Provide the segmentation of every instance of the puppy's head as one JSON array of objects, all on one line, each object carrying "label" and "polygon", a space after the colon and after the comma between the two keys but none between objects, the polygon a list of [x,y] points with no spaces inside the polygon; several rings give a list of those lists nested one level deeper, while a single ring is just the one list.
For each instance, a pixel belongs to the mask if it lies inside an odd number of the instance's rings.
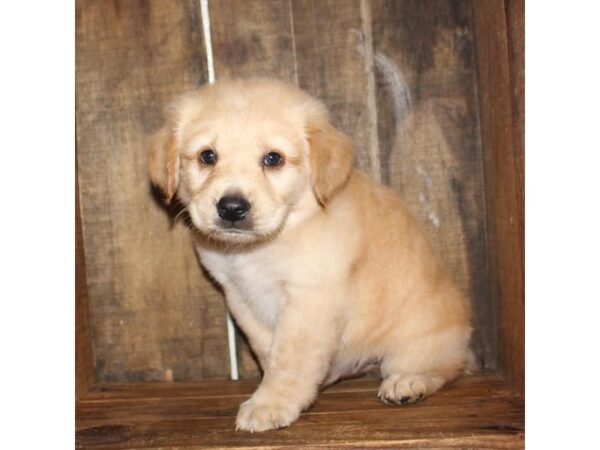
[{"label": "puppy's head", "polygon": [[150,150],[149,169],[152,182],[162,190],[168,202],[176,194],[186,207],[195,226],[202,233],[220,241],[244,243],[259,241],[274,235],[283,228],[289,215],[298,209],[301,200],[312,199],[302,205],[324,205],[345,184],[351,173],[353,150],[351,141],[331,125],[326,110],[322,104],[295,87],[269,80],[249,80],[217,83],[185,95],[172,105],[167,125],[154,136]]}]

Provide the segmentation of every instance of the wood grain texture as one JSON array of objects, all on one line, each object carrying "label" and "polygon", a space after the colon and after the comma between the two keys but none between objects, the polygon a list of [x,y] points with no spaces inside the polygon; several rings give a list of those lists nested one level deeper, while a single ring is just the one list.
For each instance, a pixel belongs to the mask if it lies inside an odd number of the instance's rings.
[{"label": "wood grain texture", "polygon": [[135,0],[126,2],[80,1],[76,3],[76,29],[77,148],[82,227],[91,325],[93,332],[93,359],[98,381],[132,381],[197,379],[228,376],[228,363],[224,305],[221,297],[202,276],[184,226],[173,222],[151,191],[146,168],[147,137],[162,125],[164,105],[175,96],[204,82],[206,72],[198,1]]},{"label": "wood grain texture", "polygon": [[85,265],[84,247],[83,242],[81,219],[81,208],[79,200],[79,186],[76,178],[75,219],[75,228],[76,232],[75,239],[75,341],[76,345],[75,350],[76,360],[75,389],[76,399],[82,398],[90,389],[95,382],[95,376],[92,355],[92,330],[89,319],[89,306]]},{"label": "wood grain texture", "polygon": [[136,448],[193,449],[208,448],[302,448],[313,446],[328,448],[389,448],[422,447],[433,448],[464,447],[523,448],[524,420],[523,399],[509,390],[499,378],[487,376],[465,378],[445,388],[427,400],[411,406],[396,407],[385,405],[376,398],[378,384],[373,380],[357,380],[343,382],[323,392],[314,406],[289,428],[271,432],[253,434],[234,431],[234,418],[239,404],[249,396],[255,386],[251,382],[196,384],[173,384],[169,386],[141,387],[148,396],[140,398],[138,386],[108,388],[77,403],[77,448],[94,448],[113,449]]},{"label": "wood grain texture", "polygon": [[221,0],[210,3],[211,31],[216,80],[246,77],[271,77],[290,81],[294,80],[294,68],[293,35],[291,25],[289,0]]},{"label": "wood grain texture", "polygon": [[471,2],[462,0],[446,1],[431,0],[401,1],[375,0],[370,3],[372,9],[374,57],[377,80],[377,111],[382,179],[397,190],[411,211],[423,225],[437,252],[442,258],[451,274],[471,299],[474,313],[474,346],[481,365],[487,368],[495,366],[495,335],[493,327],[493,311],[490,301],[486,244],[486,216],[481,139],[478,117],[477,80]]},{"label": "wood grain texture", "polygon": [[[518,2],[495,2],[474,2],[479,83],[479,92],[485,163],[489,232],[488,244],[493,299],[497,309],[498,338],[499,342],[498,355],[501,368],[522,392],[524,391],[524,251],[523,116],[523,42],[518,41],[522,38],[523,8]],[[511,25],[507,26],[507,10]]]},{"label": "wood grain texture", "polygon": [[[518,187],[519,192],[524,193],[524,180],[525,110],[525,5],[524,0],[505,0],[505,8],[508,31],[508,47],[511,78],[512,109],[513,121],[513,138],[515,153],[515,159]],[[521,195],[518,214],[524,220],[524,195]]]},{"label": "wood grain texture", "polygon": [[363,16],[360,2],[340,0],[294,0],[292,4],[298,85],[325,103],[330,111],[333,124],[348,135],[355,145],[355,166],[370,173],[375,179],[379,179],[379,162],[375,105],[370,36],[370,19]]}]

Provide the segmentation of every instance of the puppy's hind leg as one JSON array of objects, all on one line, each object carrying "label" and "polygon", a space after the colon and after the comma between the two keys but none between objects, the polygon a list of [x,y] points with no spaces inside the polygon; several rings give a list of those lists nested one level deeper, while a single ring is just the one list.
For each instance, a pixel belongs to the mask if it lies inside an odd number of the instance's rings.
[{"label": "puppy's hind leg", "polygon": [[392,404],[402,404],[413,403],[432,394],[464,373],[465,369],[471,366],[473,362],[473,356],[467,345],[470,333],[470,329],[460,330],[455,329],[424,338],[420,338],[403,346],[401,351],[385,356],[381,364],[381,372],[383,379],[377,396],[385,403]]},{"label": "puppy's hind leg", "polygon": [[392,374],[386,377],[382,382],[377,396],[385,403],[392,404],[400,404],[413,403],[433,393],[439,389],[447,382],[448,378],[446,375],[438,374]]}]

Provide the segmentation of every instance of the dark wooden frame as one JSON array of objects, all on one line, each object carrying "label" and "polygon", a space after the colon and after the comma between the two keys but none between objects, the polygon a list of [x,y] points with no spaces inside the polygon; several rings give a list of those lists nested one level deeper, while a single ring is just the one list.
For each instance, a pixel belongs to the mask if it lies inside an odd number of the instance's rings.
[{"label": "dark wooden frame", "polygon": [[[522,410],[524,399],[525,362],[524,353],[524,102],[524,1],[474,1],[474,12],[477,52],[480,112],[484,153],[487,200],[487,215],[489,227],[488,244],[491,277],[496,319],[498,374],[482,379],[501,390],[487,392],[515,392],[504,395],[511,398],[510,406],[520,415],[523,426]],[[79,411],[87,401],[95,404],[103,397],[101,392],[109,392],[108,397],[117,399],[119,391],[125,397],[136,396],[141,399],[174,394],[173,387],[158,388],[160,395],[150,387],[131,386],[139,394],[135,394],[121,386],[115,385],[114,389],[97,383],[94,377],[88,302],[86,288],[84,251],[81,233],[81,217],[77,186],[76,215],[76,396]],[[228,392],[246,395],[250,390],[248,383],[234,384],[206,382],[218,392]],[[487,442],[491,435],[485,434],[480,440],[476,437],[451,442],[441,440],[421,441],[430,445],[476,445]],[[512,427],[502,445],[522,445],[523,427]],[[405,441],[367,440],[353,443],[360,446],[402,446]],[[84,448],[91,442],[95,431],[86,428],[78,439],[78,445]],[[191,389],[197,397],[204,390],[197,383],[181,389]],[[110,435],[111,431],[100,427],[96,431]],[[108,439],[104,444],[123,441]],[[113,434],[119,435],[122,430],[115,428]],[[140,441],[134,445],[141,446],[148,444]],[[346,391],[358,393],[360,389]],[[124,448],[118,444],[114,448]]]},{"label": "dark wooden frame", "polygon": [[474,2],[475,26],[478,62],[480,111],[484,150],[489,234],[488,239],[488,252],[490,256],[493,302],[496,307],[497,341],[497,357],[500,370],[519,391],[524,394],[525,365],[524,294],[524,2],[516,1],[496,2]]}]

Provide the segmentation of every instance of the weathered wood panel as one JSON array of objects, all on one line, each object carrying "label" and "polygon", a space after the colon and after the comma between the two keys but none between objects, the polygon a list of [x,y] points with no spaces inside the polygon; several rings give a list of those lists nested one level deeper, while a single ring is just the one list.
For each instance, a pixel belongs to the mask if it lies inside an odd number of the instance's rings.
[{"label": "weathered wood panel", "polygon": [[355,165],[379,179],[379,163],[373,71],[370,36],[370,17],[364,17],[364,9],[359,1],[333,0],[294,0],[292,4],[297,70],[297,81],[299,86],[325,102],[330,111],[333,124],[350,136],[355,144]]},{"label": "weathered wood panel", "polygon": [[[398,407],[383,404],[376,397],[378,383],[374,380],[345,381],[323,392],[315,404],[290,427],[273,432],[251,434],[234,430],[234,422],[239,404],[250,396],[256,385],[248,382],[188,386],[183,384],[120,387],[113,392],[110,388],[77,403],[77,448],[123,449],[128,448],[198,449],[215,448],[332,448],[524,448],[524,400],[511,391],[500,379],[493,377],[468,377],[446,387],[430,398],[416,404]],[[144,398],[138,395],[140,391],[145,393]]]},{"label": "weathered wood panel", "polygon": [[222,299],[202,276],[184,226],[180,224],[172,225],[172,220],[151,192],[146,169],[146,138],[163,123],[162,107],[175,96],[204,82],[206,74],[204,47],[200,22],[199,2],[193,0],[165,1],[160,0],[115,2],[82,0],[76,3],[77,39],[76,44],[77,136],[78,171],[81,205],[81,214],[92,333],[94,365],[98,381],[170,380],[228,377],[228,363],[224,305]]},{"label": "weathered wood panel", "polygon": [[89,319],[89,307],[85,266],[83,238],[81,220],[81,208],[79,200],[79,187],[76,179],[75,220],[75,286],[76,298],[75,309],[76,345],[75,349],[76,353],[76,383],[75,390],[77,400],[86,394],[95,381],[95,376],[93,364],[91,334],[92,332]]},{"label": "weathered wood panel", "polygon": [[289,0],[221,0],[210,2],[211,33],[216,80],[223,79],[247,77],[268,77],[294,81],[294,65],[293,36],[291,24]]},{"label": "weathered wood panel", "polygon": [[483,366],[494,367],[494,336],[492,310],[490,303],[486,246],[486,222],[481,140],[478,122],[477,81],[471,2],[460,0],[375,0],[369,3],[373,22],[373,51],[377,83],[377,112],[382,180],[397,190],[411,211],[421,222],[452,275],[472,300],[475,326],[474,347]]},{"label": "weathered wood panel", "polygon": [[[510,70],[511,74],[512,111],[513,119],[513,137],[518,188],[520,193],[518,215],[524,222],[524,179],[525,111],[525,8],[525,0],[505,0],[508,40],[507,38]],[[524,233],[522,246],[524,247]],[[524,230],[524,225],[520,228]]]},{"label": "weathered wood panel", "polygon": [[525,362],[524,351],[525,330],[524,305],[524,161],[523,71],[524,61],[523,23],[524,5],[519,1],[501,2],[475,2],[474,12],[476,28],[481,119],[485,159],[486,189],[488,205],[488,245],[493,302],[497,310],[498,344],[498,357],[500,366],[520,390],[524,391]]}]

